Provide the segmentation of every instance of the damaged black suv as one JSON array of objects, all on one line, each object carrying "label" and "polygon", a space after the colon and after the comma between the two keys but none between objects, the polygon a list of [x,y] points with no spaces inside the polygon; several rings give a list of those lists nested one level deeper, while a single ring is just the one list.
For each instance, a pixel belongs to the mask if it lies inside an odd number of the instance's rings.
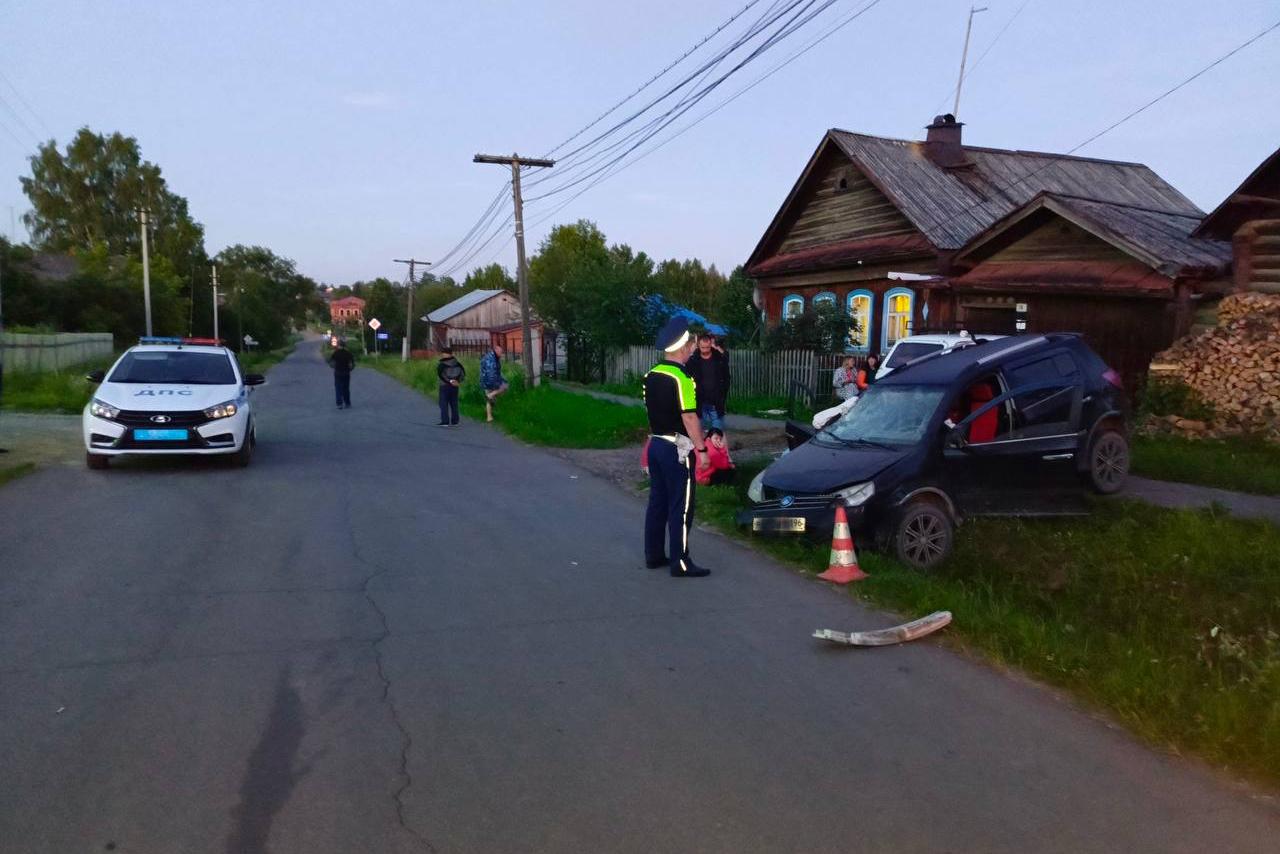
[{"label": "damaged black suv", "polygon": [[951,553],[955,526],[967,517],[979,515],[1049,515],[1083,511],[1083,486],[1103,494],[1119,491],[1128,473],[1127,404],[1120,378],[1075,334],[1056,333],[1002,338],[960,350],[919,357],[871,386],[845,417],[819,431],[794,423],[787,425],[791,450],[754,479],[748,493],[753,506],[739,515],[738,522],[761,534],[805,534],[819,540],[831,536],[835,508],[841,504],[860,543],[873,545],[920,569],[932,567]]}]

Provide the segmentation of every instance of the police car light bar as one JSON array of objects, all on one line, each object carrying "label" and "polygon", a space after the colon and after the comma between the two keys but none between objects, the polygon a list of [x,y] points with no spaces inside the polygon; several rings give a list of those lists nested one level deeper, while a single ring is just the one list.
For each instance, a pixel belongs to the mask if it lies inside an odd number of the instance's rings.
[{"label": "police car light bar", "polygon": [[147,345],[178,345],[187,344],[192,345],[223,346],[225,342],[221,339],[200,337],[184,337],[148,336],[141,336],[138,344]]}]

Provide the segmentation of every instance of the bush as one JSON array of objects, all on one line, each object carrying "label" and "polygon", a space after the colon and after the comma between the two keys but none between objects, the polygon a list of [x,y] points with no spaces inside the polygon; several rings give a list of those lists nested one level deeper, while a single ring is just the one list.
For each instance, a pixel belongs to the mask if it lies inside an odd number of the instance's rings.
[{"label": "bush", "polygon": [[1159,377],[1150,377],[1141,395],[1138,410],[1141,415],[1164,416],[1173,415],[1195,420],[1208,421],[1212,420],[1215,414],[1213,406],[1197,391],[1178,379]]}]

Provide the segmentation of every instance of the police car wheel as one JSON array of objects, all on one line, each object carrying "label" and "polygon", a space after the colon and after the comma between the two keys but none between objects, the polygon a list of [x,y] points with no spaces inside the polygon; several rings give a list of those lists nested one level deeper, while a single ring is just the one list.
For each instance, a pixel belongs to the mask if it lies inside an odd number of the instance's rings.
[{"label": "police car wheel", "polygon": [[95,454],[86,452],[86,464],[88,468],[96,470],[102,470],[109,468],[109,458],[107,455]]},{"label": "police car wheel", "polygon": [[246,467],[251,463],[253,449],[256,442],[255,433],[251,430],[247,435],[240,449],[235,453],[233,458],[236,465],[242,468]]}]

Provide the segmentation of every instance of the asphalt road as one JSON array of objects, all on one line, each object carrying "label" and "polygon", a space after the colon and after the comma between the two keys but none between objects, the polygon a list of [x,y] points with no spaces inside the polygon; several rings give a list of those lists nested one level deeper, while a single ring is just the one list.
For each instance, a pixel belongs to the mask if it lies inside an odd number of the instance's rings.
[{"label": "asphalt road", "polygon": [[261,443],[252,468],[150,460],[96,472],[68,465],[50,468],[0,489],[0,845],[3,852],[438,852],[1277,851],[1280,815],[1275,802],[1183,761],[1157,754],[1046,691],[926,642],[870,651],[830,648],[808,637],[813,629],[884,626],[889,620],[722,538],[695,532],[694,555],[717,572],[706,580],[679,580],[643,568],[639,551],[642,508],[632,496],[552,455],[520,446],[480,424],[437,430],[433,403],[366,369],[353,378],[353,411],[334,410],[328,373],[310,343],[276,369],[257,397]]}]

